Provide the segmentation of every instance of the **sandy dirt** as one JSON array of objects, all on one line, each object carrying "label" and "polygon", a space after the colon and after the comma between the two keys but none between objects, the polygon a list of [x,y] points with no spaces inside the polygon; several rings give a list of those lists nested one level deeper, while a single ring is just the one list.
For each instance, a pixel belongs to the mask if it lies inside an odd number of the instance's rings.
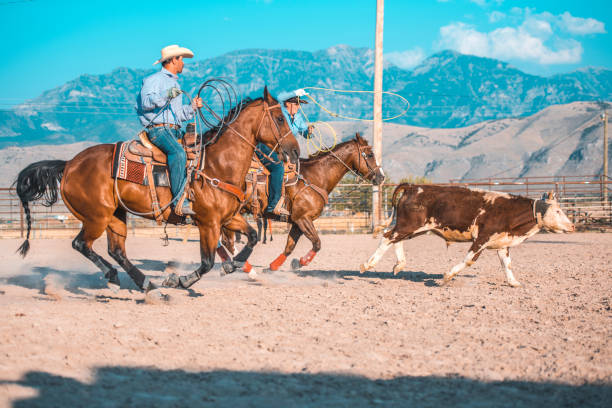
[{"label": "sandy dirt", "polygon": [[[260,273],[256,281],[241,273],[220,277],[219,264],[190,290],[165,290],[172,298],[167,304],[149,304],[124,272],[120,274],[122,289],[116,293],[107,288],[96,268],[70,247],[70,239],[35,240],[25,261],[14,254],[20,240],[0,239],[0,406],[253,406],[277,407],[476,406],[612,406],[612,234],[584,233],[567,235],[539,234],[511,251],[513,268],[522,288],[508,287],[495,252],[487,252],[448,286],[440,286],[443,272],[462,260],[469,245],[455,244],[447,250],[443,240],[429,235],[405,243],[408,265],[397,277],[390,272],[395,260],[391,250],[373,272],[359,275],[359,263],[366,260],[379,243],[366,235],[323,235],[323,249],[310,265],[297,273],[290,270],[290,259],[280,272]],[[158,282],[169,272],[187,273],[199,264],[198,242],[171,241],[165,248],[157,238],[128,238],[128,256]],[[285,236],[277,235],[271,244],[258,246],[252,258],[254,265],[264,266],[281,252]],[[105,239],[99,239],[94,248],[107,259]],[[311,246],[303,239],[294,253],[303,256]]]}]

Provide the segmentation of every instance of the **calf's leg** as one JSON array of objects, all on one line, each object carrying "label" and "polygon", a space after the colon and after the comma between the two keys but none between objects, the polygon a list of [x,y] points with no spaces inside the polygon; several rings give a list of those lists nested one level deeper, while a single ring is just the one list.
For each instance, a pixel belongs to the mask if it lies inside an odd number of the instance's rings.
[{"label": "calf's leg", "polygon": [[449,272],[444,274],[444,284],[450,282],[454,276],[455,276],[460,272],[467,267],[471,266],[477,259],[485,248],[483,241],[478,239],[472,244],[468,253],[462,262],[454,266]]},{"label": "calf's leg", "polygon": [[403,241],[399,241],[401,242],[393,243],[397,260],[397,263],[394,265],[393,270],[394,275],[397,275],[404,268],[406,264],[406,260],[404,251],[403,246]]},{"label": "calf's leg", "polygon": [[506,274],[507,280],[509,285],[513,287],[519,287],[521,286],[520,282],[516,280],[514,276],[510,267],[511,261],[509,254],[509,248],[504,248],[497,251],[502,267]]},{"label": "calf's leg", "polygon": [[384,254],[391,246],[391,240],[383,236],[379,245],[379,246],[374,253],[368,260],[365,264],[360,264],[360,274],[373,268],[380,260]]}]

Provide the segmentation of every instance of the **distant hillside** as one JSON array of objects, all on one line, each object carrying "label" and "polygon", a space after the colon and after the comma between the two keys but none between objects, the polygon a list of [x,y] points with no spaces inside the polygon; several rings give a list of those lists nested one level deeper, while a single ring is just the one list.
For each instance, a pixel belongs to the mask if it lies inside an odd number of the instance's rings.
[{"label": "distant hillside", "polygon": [[[443,51],[433,55],[411,71],[387,64],[384,74],[384,90],[396,92],[409,100],[412,106],[407,115],[398,119],[394,123],[434,128],[455,128],[479,123],[487,120],[531,115],[551,105],[582,101],[612,100],[612,70],[590,68],[546,78],[524,73],[502,61]],[[82,141],[107,142],[130,138],[139,128],[133,107],[142,79],[156,70],[138,70],[120,68],[103,75],[84,75],[57,88],[45,92],[39,97],[8,111],[0,111],[0,147],[74,143]],[[180,80],[184,89],[194,94],[205,79],[219,76],[228,78],[235,82],[244,96],[260,96],[266,83],[273,94],[285,90],[308,86],[350,90],[372,90],[374,53],[371,49],[336,46],[316,52],[284,50],[242,50],[188,64]],[[372,118],[372,94],[337,94],[314,92],[314,96],[324,105],[343,115],[362,118]],[[403,106],[398,98],[384,97],[385,117],[399,112]],[[308,118],[330,120],[328,116],[311,104],[307,107]]]},{"label": "distant hillside", "polygon": [[[383,124],[383,166],[386,173],[395,181],[407,176],[425,176],[435,181],[445,182],[451,179],[459,179],[489,177],[509,177],[600,174],[602,170],[602,123],[599,118],[603,107],[612,108],[610,104],[577,102],[571,104],[551,106],[529,117],[488,121],[466,127],[453,129],[435,129],[394,124]],[[18,171],[31,162],[46,159],[69,159],[92,143],[83,142],[69,145],[45,145],[26,147],[11,147],[0,150],[0,187],[9,185],[14,179]],[[371,125],[365,122],[329,122],[337,131],[339,140],[350,138],[359,130],[371,142],[372,134]],[[303,155],[307,154],[307,147],[300,137]],[[612,147],[609,151],[612,161]]]}]

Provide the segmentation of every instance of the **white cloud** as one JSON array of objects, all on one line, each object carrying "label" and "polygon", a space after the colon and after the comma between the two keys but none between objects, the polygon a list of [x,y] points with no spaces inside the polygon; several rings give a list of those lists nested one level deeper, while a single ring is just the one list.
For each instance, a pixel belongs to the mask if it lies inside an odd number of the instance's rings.
[{"label": "white cloud", "polygon": [[488,6],[493,4],[497,4],[498,5],[502,4],[504,0],[470,0],[471,2],[476,4],[482,7]]},{"label": "white cloud", "polygon": [[417,65],[425,58],[425,54],[423,50],[419,47],[415,47],[414,49],[403,51],[386,53],[384,56],[385,61],[404,69],[408,69],[412,68]]},{"label": "white cloud", "polygon": [[545,44],[546,40],[553,34],[552,28],[548,22],[529,17],[520,27],[502,27],[487,33],[478,31],[472,26],[459,22],[445,26],[440,29],[440,39],[437,47],[453,49],[462,53],[508,60],[522,60],[540,63],[545,65],[554,64],[575,63],[580,61],[583,50],[579,41],[555,39],[556,50]]},{"label": "white cloud", "polygon": [[567,31],[573,34],[584,35],[589,34],[606,33],[604,23],[592,18],[586,18],[574,17],[567,11],[560,15],[558,24]]}]

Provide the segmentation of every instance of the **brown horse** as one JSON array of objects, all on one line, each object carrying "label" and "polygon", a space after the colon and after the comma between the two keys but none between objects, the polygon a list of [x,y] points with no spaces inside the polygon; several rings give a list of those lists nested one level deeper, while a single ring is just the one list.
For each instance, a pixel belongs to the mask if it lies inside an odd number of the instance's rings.
[{"label": "brown horse", "polygon": [[[45,197],[45,205],[51,205],[58,200],[58,186],[65,204],[82,223],[82,229],[71,245],[99,267],[115,289],[119,284],[117,272],[110,263],[92,250],[93,242],[106,231],[108,240],[108,253],[128,274],[138,287],[148,292],[154,290],[157,296],[163,296],[152,282],[127,259],[125,241],[127,234],[126,217],[128,211],[153,219],[151,198],[148,187],[121,180],[114,180],[111,175],[114,144],[103,144],[89,147],[69,161],[43,161],[31,164],[19,173],[16,183],[17,191],[27,216],[28,228],[27,238],[18,251],[25,256],[29,248],[29,238],[31,222],[28,202]],[[234,218],[241,204],[239,191],[244,191],[245,179],[256,144],[261,142],[281,153],[281,157],[296,162],[299,156],[299,146],[285,120],[278,103],[265,88],[263,98],[245,101],[231,110],[227,117],[240,110],[236,120],[230,125],[208,131],[205,137],[218,132],[218,138],[202,150],[203,170],[197,171],[189,184],[193,192],[194,222],[199,229],[200,239],[201,265],[195,272],[179,278],[173,274],[166,279],[164,286],[188,288],[213,267],[216,248],[222,226],[228,229],[245,231],[250,242],[236,258],[246,260],[257,241],[256,232],[243,220]],[[170,188],[160,187],[157,191],[160,203],[169,203],[171,199]],[[163,214],[165,221],[172,213],[168,205]]]},{"label": "brown horse", "polygon": [[[321,242],[313,222],[320,216],[327,202],[327,197],[346,173],[350,171],[355,172],[361,177],[378,185],[384,181],[384,174],[381,167],[377,163],[371,146],[357,133],[355,138],[338,145],[330,151],[316,154],[306,159],[300,159],[300,177],[297,184],[286,188],[286,197],[287,207],[290,212],[289,221],[291,227],[284,252],[270,264],[270,270],[277,270],[293,251],[298,240],[303,233],[312,243],[312,248],[303,258],[292,260],[292,267],[296,269],[309,264],[321,247]],[[250,272],[250,266],[247,261],[244,268],[246,272]],[[224,270],[228,271],[224,264]]]}]

